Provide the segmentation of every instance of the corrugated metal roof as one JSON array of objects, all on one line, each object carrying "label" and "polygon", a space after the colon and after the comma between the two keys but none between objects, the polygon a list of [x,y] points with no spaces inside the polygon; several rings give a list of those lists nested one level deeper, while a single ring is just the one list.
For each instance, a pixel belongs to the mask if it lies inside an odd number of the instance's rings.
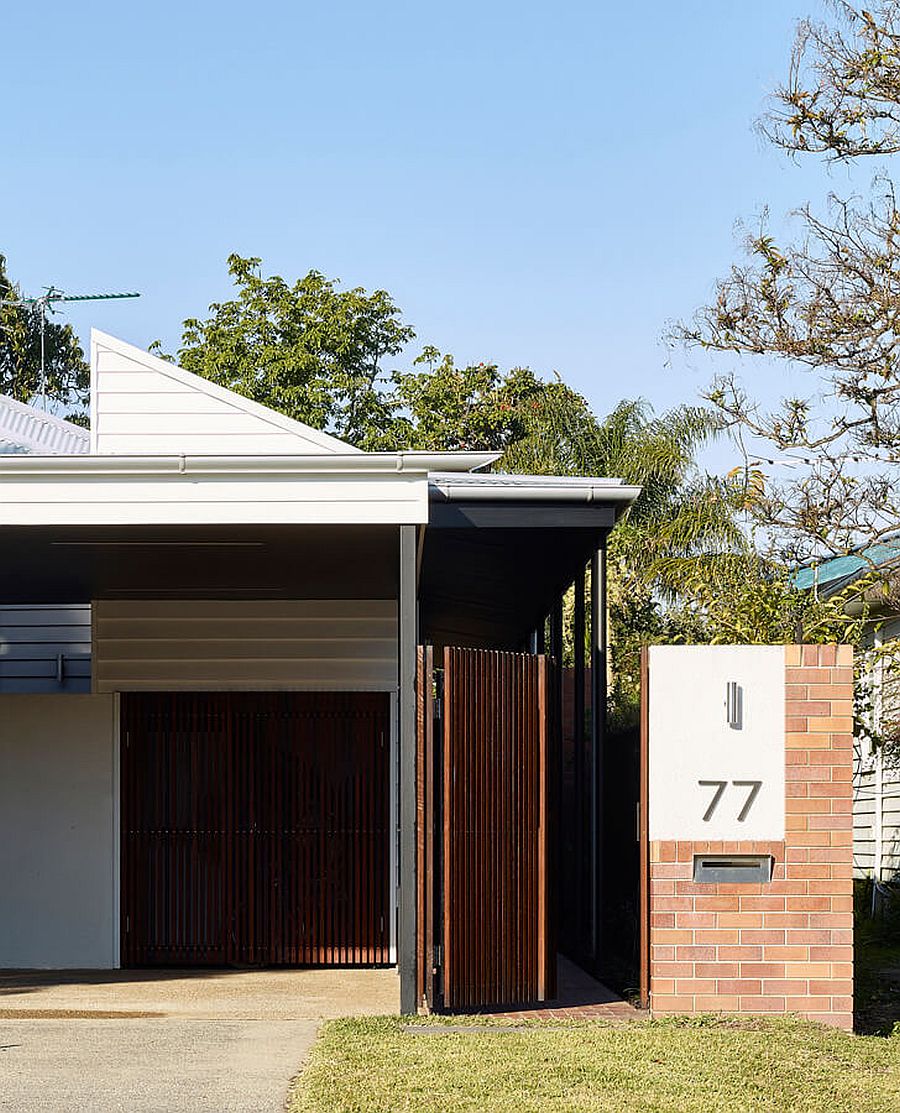
[{"label": "corrugated metal roof", "polygon": [[75,455],[88,454],[90,447],[90,435],[88,431],[63,419],[0,394],[0,453],[8,454],[61,455]]},{"label": "corrugated metal roof", "polygon": [[817,565],[804,568],[797,572],[794,578],[794,585],[802,590],[816,586],[828,594],[845,586],[856,578],[874,567],[879,567],[900,561],[900,542],[889,544],[874,544],[856,554],[844,555],[826,560]]}]

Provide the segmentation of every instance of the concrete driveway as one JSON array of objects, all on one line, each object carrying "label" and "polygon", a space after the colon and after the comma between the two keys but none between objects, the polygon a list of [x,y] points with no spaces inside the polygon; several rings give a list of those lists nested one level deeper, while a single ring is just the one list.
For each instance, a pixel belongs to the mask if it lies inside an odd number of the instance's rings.
[{"label": "concrete driveway", "polygon": [[398,978],[393,970],[317,970],[313,971],[121,972],[0,972],[0,1110],[105,1113],[273,1113],[282,1110],[290,1080],[302,1066],[322,1018],[398,1012]]}]

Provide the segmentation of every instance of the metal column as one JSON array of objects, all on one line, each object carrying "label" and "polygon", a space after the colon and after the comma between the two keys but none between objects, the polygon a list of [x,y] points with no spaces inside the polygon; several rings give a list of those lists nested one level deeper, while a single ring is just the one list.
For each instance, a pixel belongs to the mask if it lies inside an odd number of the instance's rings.
[{"label": "metal column", "polygon": [[604,537],[603,546],[594,553],[591,562],[591,727],[592,780],[591,825],[593,863],[591,891],[592,895],[593,954],[596,964],[602,962],[603,874],[603,794],[605,781],[603,768],[606,721],[607,689],[607,623],[606,554]]},{"label": "metal column", "polygon": [[415,696],[417,621],[416,527],[411,525],[399,526],[399,658],[398,674],[399,747],[400,769],[399,806],[400,842],[399,887],[398,960],[400,982],[400,1007],[403,1014],[416,1014],[418,1003],[416,997],[417,973],[416,798],[416,700]]}]

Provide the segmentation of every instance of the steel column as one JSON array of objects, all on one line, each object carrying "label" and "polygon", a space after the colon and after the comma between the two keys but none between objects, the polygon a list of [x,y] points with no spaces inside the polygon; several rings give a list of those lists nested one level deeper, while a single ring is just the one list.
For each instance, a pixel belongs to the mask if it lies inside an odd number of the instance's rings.
[{"label": "steel column", "polygon": [[594,958],[598,963],[602,960],[603,856],[602,838],[603,828],[604,754],[607,701],[607,675],[608,659],[606,538],[602,546],[593,555],[591,563],[591,746],[592,761],[591,840],[593,863],[591,890]]},{"label": "steel column", "polygon": [[[581,566],[573,584],[574,601],[573,614],[573,675],[572,734],[574,750],[575,785],[580,786],[593,782],[593,746],[588,753],[585,728],[585,609],[586,568]],[[593,903],[593,872],[592,792],[584,792],[580,788],[576,793],[576,844],[580,850],[576,877],[579,890],[584,896],[578,907],[582,908],[581,925],[587,924],[587,929],[579,932],[581,946],[594,958]]]},{"label": "steel column", "polygon": [[417,975],[416,794],[416,698],[417,592],[416,526],[402,524],[399,528],[399,639],[398,652],[400,785],[399,790],[399,821],[400,831],[398,961],[400,980],[400,1005],[402,1014],[415,1014],[417,1010]]}]

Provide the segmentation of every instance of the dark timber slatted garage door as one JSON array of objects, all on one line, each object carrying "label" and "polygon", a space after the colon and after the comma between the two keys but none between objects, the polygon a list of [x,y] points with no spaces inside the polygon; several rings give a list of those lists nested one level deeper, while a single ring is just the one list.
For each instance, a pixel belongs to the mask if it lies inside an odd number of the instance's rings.
[{"label": "dark timber slatted garage door", "polygon": [[122,696],[122,961],[124,965],[362,965],[389,962],[389,696],[370,693],[143,693]]}]

